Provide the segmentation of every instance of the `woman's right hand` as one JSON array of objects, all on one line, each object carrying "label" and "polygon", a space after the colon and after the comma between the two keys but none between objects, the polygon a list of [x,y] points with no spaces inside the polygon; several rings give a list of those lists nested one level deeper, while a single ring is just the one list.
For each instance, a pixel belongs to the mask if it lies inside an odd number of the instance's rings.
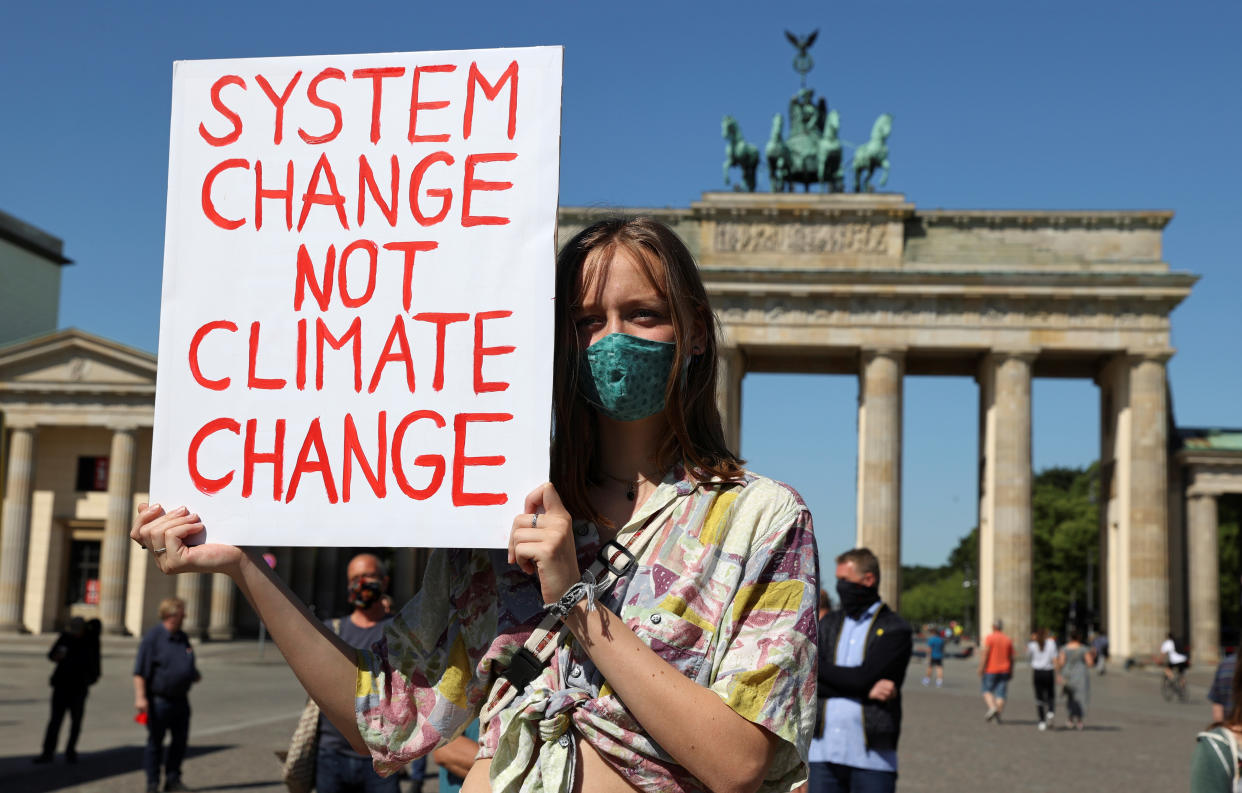
[{"label": "woman's right hand", "polygon": [[235,546],[210,543],[192,546],[185,544],[185,540],[202,531],[204,526],[199,517],[184,506],[166,512],[160,505],[141,503],[139,507],[130,537],[149,551],[167,549],[153,554],[155,562],[161,571],[167,574],[186,572],[229,573],[235,570],[243,559],[243,551]]}]

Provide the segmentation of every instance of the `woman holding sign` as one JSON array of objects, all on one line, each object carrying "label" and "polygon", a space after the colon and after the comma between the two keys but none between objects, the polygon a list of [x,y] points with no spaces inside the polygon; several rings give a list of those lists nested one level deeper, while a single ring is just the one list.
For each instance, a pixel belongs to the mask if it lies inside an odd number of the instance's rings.
[{"label": "woman holding sign", "polygon": [[454,737],[477,715],[482,719],[479,757],[465,782],[464,791],[789,791],[806,779],[805,757],[814,714],[816,556],[809,512],[791,488],[748,472],[726,447],[715,401],[716,361],[715,321],[692,256],[672,231],[651,219],[617,219],[594,224],[569,241],[558,258],[552,480],[527,496],[524,511],[514,518],[508,550],[442,550],[432,553],[421,593],[401,611],[375,651],[354,653],[323,628],[255,555],[230,546],[182,544],[203,526],[187,509],[142,508],[131,536],[154,552],[161,570],[227,572],[255,607],[299,678],[330,719],[386,774]]}]

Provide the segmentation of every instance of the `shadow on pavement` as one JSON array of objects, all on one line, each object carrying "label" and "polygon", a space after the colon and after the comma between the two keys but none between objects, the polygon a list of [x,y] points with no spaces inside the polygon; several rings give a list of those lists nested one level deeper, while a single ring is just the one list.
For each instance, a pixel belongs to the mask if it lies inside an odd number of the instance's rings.
[{"label": "shadow on pavement", "polygon": [[[76,764],[67,764],[62,754],[58,754],[53,763],[45,765],[32,764],[33,754],[16,756],[0,757],[0,780],[4,781],[3,790],[27,793],[44,793],[141,770],[143,766],[143,746],[129,746],[98,752],[80,753]],[[187,750],[186,761],[196,757],[233,748],[233,745],[189,746]],[[217,790],[250,787],[251,783],[215,788],[195,788],[199,790]],[[254,787],[272,783],[253,783]]]},{"label": "shadow on pavement", "polygon": [[281,779],[272,779],[263,781],[236,783],[206,787],[196,786],[192,789],[198,793],[204,793],[208,791],[242,790],[252,788],[264,788],[284,784]]},{"label": "shadow on pavement", "polygon": [[1122,728],[1118,726],[1108,725],[1084,725],[1083,732],[1117,732],[1122,730]]}]

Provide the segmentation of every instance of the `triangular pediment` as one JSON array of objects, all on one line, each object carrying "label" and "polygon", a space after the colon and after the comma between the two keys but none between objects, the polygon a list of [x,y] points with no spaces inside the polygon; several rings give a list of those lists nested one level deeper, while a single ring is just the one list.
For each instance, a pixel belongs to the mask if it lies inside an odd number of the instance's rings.
[{"label": "triangular pediment", "polygon": [[55,390],[59,388],[75,389],[96,387],[125,390],[131,388],[143,390],[155,387],[156,357],[152,354],[123,345],[111,340],[71,328],[0,347],[0,385],[9,390],[26,388]]}]

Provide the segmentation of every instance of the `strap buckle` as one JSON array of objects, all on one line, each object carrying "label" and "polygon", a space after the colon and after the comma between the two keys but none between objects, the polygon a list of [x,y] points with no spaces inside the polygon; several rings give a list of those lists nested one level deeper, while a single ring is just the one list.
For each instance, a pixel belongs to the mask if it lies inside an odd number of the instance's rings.
[{"label": "strap buckle", "polygon": [[500,674],[512,684],[519,692],[524,691],[527,686],[532,681],[542,672],[545,663],[539,659],[537,655],[525,647],[521,647],[514,655],[507,666]]},{"label": "strap buckle", "polygon": [[[618,578],[624,577],[637,564],[635,556],[626,548],[614,540],[608,540],[601,548],[597,555],[597,559],[605,568],[609,572]],[[617,552],[628,559],[623,566],[619,568],[612,563],[610,556],[614,556]]]}]

